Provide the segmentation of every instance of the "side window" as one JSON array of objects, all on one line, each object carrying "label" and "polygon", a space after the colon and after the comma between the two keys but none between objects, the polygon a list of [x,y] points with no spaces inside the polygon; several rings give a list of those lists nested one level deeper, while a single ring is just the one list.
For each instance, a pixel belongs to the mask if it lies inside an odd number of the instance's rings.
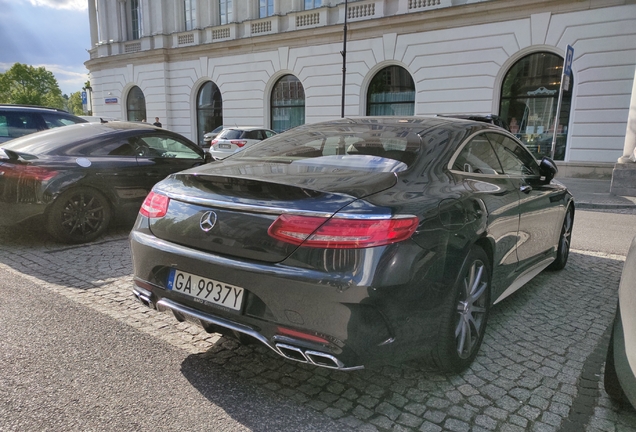
[{"label": "side window", "polygon": [[247,139],[258,140],[262,140],[261,131],[259,130],[248,130],[250,131],[245,131],[245,133],[244,138]]},{"label": "side window", "polygon": [[495,174],[503,174],[503,170],[491,145],[487,138],[483,135],[478,135],[465,145],[453,163],[452,168],[454,170],[471,173],[486,174],[494,175]]},{"label": "side window", "polygon": [[140,156],[150,157],[189,159],[202,159],[202,156],[197,153],[196,151],[185,144],[169,136],[145,136],[137,139],[135,144],[137,153]]},{"label": "side window", "polygon": [[69,117],[62,115],[58,115],[54,114],[44,113],[42,117],[48,128],[52,128],[70,125],[78,123],[83,123],[83,122],[73,117]]},{"label": "side window", "polygon": [[6,117],[6,121],[8,133],[8,137],[15,138],[30,134],[38,131],[37,122],[33,116],[29,114],[12,113],[8,113]]},{"label": "side window", "polygon": [[99,143],[88,152],[88,155],[93,156],[128,156],[133,157],[137,156],[135,148],[128,140],[124,139],[120,139],[118,140],[112,141],[104,143]]},{"label": "side window", "polygon": [[276,133],[270,130],[266,130],[264,131],[266,138],[269,138],[275,135],[276,135]]},{"label": "side window", "polygon": [[7,121],[7,117],[4,115],[0,114],[0,138],[8,138],[9,136],[9,131]]},{"label": "side window", "polygon": [[503,134],[489,133],[488,138],[492,143],[498,158],[503,168],[505,174],[521,176],[535,175],[540,176],[540,171],[537,163],[533,156],[520,144]]}]

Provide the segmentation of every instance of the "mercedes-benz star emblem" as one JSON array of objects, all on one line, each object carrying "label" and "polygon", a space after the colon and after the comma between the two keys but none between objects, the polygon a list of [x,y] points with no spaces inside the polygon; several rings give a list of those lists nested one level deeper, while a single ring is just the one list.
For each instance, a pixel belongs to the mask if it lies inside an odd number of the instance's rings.
[{"label": "mercedes-benz star emblem", "polygon": [[212,211],[206,211],[201,217],[200,221],[200,225],[201,229],[205,232],[208,232],[213,228],[217,221],[217,215]]}]

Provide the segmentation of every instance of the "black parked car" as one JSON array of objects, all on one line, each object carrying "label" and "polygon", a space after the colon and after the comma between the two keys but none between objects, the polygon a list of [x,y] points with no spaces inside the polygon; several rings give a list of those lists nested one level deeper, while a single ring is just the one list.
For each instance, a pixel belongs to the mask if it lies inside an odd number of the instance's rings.
[{"label": "black parked car", "polygon": [[369,117],[306,125],[285,132],[218,162],[174,174],[155,186],[143,205],[130,236],[134,268],[134,295],[148,306],[172,311],[179,320],[189,319],[201,324],[208,331],[233,336],[244,342],[257,340],[289,359],[347,371],[376,363],[397,362],[416,357],[445,370],[458,371],[470,365],[481,345],[491,305],[509,295],[547,267],[562,269],[567,263],[574,212],[573,199],[564,186],[552,180],[557,168],[547,157],[539,164],[519,141],[506,131],[490,124],[446,118],[381,118]]},{"label": "black parked car", "polygon": [[210,159],[198,146],[180,135],[166,130],[136,123],[115,122],[111,123],[85,123],[39,132],[0,145],[0,225],[12,225],[31,218],[42,218],[49,233],[60,241],[78,243],[94,240],[104,232],[113,216],[133,221],[144,199],[155,183],[172,173],[199,165]]},{"label": "black parked car", "polygon": [[59,109],[35,106],[0,104],[0,143],[39,131],[74,124],[88,122],[86,120]]}]

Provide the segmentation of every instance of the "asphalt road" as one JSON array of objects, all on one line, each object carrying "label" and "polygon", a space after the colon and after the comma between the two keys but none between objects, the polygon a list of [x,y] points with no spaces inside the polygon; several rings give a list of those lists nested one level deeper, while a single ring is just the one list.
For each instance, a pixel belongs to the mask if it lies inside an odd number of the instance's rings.
[{"label": "asphalt road", "polygon": [[200,357],[184,355],[183,351],[91,309],[43,289],[12,272],[0,271],[0,313],[2,328],[0,345],[0,431],[77,431],[100,430],[125,431],[319,431],[343,429],[326,416],[283,397],[245,383],[238,377],[232,377]]},{"label": "asphalt road", "polygon": [[636,212],[632,210],[617,212],[579,210],[576,211],[572,239],[572,248],[578,250],[595,251],[619,255],[626,255],[632,240],[636,234]]}]

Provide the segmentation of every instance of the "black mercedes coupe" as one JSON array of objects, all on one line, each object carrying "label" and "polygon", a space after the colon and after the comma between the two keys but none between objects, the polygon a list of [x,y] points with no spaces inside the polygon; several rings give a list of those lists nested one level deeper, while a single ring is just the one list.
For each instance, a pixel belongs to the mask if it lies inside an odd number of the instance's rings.
[{"label": "black mercedes coupe", "polygon": [[84,123],[43,131],[0,144],[0,226],[12,225],[29,220],[36,224],[43,224],[51,235],[62,242],[81,243],[95,240],[104,232],[115,217],[132,225],[143,201],[155,183],[172,173],[190,168],[211,160],[198,146],[180,135],[163,129],[138,123],[120,122]]},{"label": "black mercedes coupe", "polygon": [[177,319],[195,321],[208,331],[236,338],[243,343],[258,341],[288,359],[340,370],[352,370],[375,364],[396,363],[415,358],[446,371],[461,371],[473,361],[482,342],[491,306],[515,291],[544,269],[562,269],[567,262],[574,215],[573,198],[563,185],[553,180],[557,168],[548,157],[538,162],[513,135],[501,128],[480,122],[440,117],[362,117],[301,126],[268,139],[222,161],[179,172],[158,183],[145,200],[130,236],[134,270],[134,294],[142,303],[162,311],[171,311]]}]

